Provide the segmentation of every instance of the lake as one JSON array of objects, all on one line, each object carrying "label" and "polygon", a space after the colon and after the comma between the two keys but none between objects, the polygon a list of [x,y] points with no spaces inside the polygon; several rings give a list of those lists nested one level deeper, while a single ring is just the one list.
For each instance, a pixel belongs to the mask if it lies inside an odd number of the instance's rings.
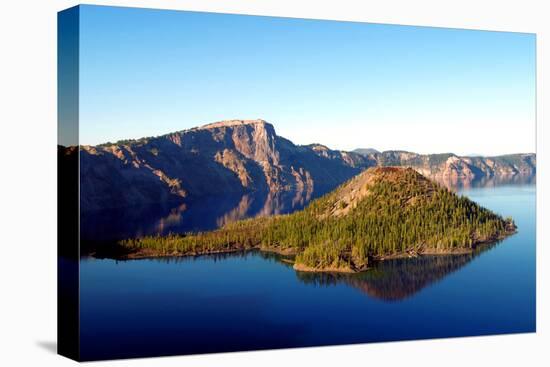
[{"label": "lake", "polygon": [[[80,262],[81,358],[87,360],[234,351],[481,335],[535,332],[535,280],[536,269],[535,216],[536,192],[534,184],[494,184],[480,187],[460,188],[459,193],[504,216],[513,216],[519,232],[495,245],[482,248],[472,254],[448,256],[424,256],[408,259],[389,260],[364,273],[349,275],[298,273],[277,256],[256,251],[226,255],[117,261],[108,259],[83,258]],[[214,228],[229,221],[251,216],[290,212],[304,206],[310,198],[260,198],[244,196],[197,207],[162,208],[130,226],[105,220],[104,232],[108,238],[131,234],[162,233]]]}]

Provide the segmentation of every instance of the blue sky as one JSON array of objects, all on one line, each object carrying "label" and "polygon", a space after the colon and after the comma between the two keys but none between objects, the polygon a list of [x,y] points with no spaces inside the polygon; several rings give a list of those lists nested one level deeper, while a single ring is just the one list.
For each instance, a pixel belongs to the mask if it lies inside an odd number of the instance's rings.
[{"label": "blue sky", "polygon": [[400,149],[426,153],[438,152],[473,153],[490,155],[535,151],[535,35],[529,34],[462,30],[328,21],[108,7],[82,6],[80,16],[80,144],[94,144],[121,139],[158,135],[225,119],[264,119],[274,124],[277,133],[299,144],[322,143],[332,148],[348,150],[360,147],[371,147],[381,150]]}]

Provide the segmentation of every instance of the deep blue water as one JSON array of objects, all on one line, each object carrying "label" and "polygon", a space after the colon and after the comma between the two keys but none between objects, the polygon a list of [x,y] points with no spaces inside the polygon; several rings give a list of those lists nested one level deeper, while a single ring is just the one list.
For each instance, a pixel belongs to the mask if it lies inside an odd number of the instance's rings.
[{"label": "deep blue water", "polygon": [[518,226],[518,233],[491,247],[470,255],[420,257],[383,262],[376,269],[357,275],[341,276],[298,273],[277,258],[256,252],[223,256],[204,256],[193,258],[120,261],[92,259],[82,259],[80,272],[81,340],[81,355],[83,359],[102,359],[325,345],[525,332],[535,332],[535,185],[521,185],[466,189],[461,192],[481,204],[504,216],[512,216]]}]

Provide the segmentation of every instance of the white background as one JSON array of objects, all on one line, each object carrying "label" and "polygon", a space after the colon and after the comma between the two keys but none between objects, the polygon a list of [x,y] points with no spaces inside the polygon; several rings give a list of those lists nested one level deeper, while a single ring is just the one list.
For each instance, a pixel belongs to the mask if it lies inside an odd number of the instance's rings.
[{"label": "white background", "polygon": [[[56,330],[56,27],[56,11],[78,4],[73,1],[52,0],[32,1],[2,1],[0,25],[0,199],[0,245],[0,366],[36,366],[67,365],[75,363],[55,354]],[[214,366],[304,365],[333,366],[339,364],[381,365],[462,366],[467,365],[532,366],[550,363],[549,251],[548,244],[548,208],[548,156],[542,141],[548,142],[547,117],[543,110],[549,106],[550,33],[545,21],[550,23],[544,1],[499,1],[389,0],[378,2],[339,0],[330,2],[297,0],[179,1],[174,0],[144,1],[93,1],[97,4],[150,7],[328,19],[351,20],[387,23],[530,32],[537,32],[538,98],[537,151],[538,155],[537,202],[537,334],[372,344],[349,346],[297,349],[268,352],[254,352],[100,362],[93,365],[142,365],[169,366],[179,365]]]}]

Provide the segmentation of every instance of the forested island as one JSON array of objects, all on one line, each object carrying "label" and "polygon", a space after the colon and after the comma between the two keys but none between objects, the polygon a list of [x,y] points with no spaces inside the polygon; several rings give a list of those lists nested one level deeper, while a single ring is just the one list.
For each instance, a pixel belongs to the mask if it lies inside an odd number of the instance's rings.
[{"label": "forested island", "polygon": [[470,252],[481,244],[494,242],[516,232],[516,226],[511,218],[505,219],[465,197],[459,196],[409,168],[389,167],[377,167],[368,169],[341,185],[331,192],[311,202],[305,209],[291,214],[256,218],[233,222],[215,231],[163,236],[151,236],[121,241],[119,245],[126,251],[122,257],[131,258],[162,256],[186,256],[256,249],[294,255],[294,269],[301,271],[356,272],[368,269],[373,262],[395,257],[425,254],[445,254]]}]

